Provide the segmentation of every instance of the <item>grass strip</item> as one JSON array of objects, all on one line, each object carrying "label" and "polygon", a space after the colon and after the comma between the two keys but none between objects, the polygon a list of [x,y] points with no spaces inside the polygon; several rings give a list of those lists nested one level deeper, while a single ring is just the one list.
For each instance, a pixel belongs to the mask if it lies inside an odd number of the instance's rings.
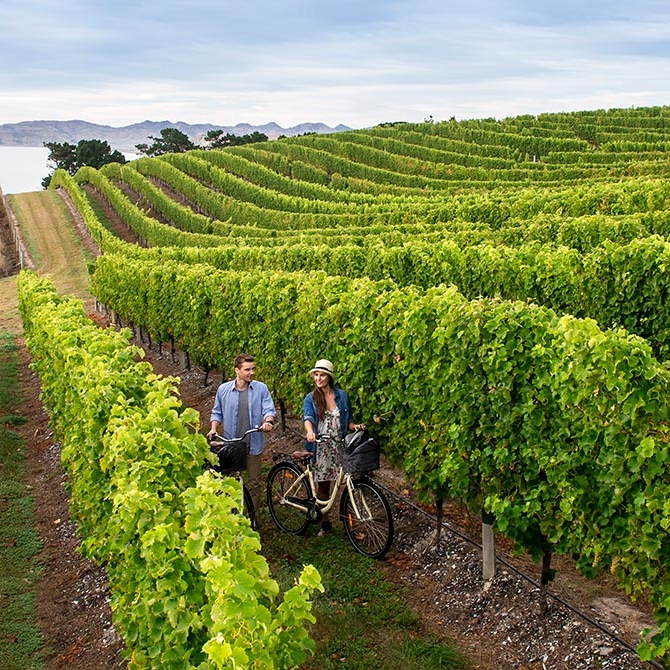
[{"label": "grass strip", "polygon": [[106,212],[95,198],[91,194],[88,190],[84,189],[83,190],[84,195],[96,216],[104,228],[109,232],[116,237],[119,237],[118,233],[113,223],[108,216]]},{"label": "grass strip", "polygon": [[17,199],[16,195],[9,195],[8,199],[23,235],[24,243],[26,246],[28,254],[34,263],[39,266],[42,262],[41,255],[34,239],[28,232],[31,228],[27,225],[26,216],[21,206],[20,199]]},{"label": "grass strip", "polygon": [[412,612],[404,599],[404,589],[390,582],[379,568],[377,562],[357,554],[349,544],[337,523],[333,525],[333,531],[322,538],[316,535],[317,526],[311,527],[303,538],[276,530],[266,509],[262,509],[259,523],[264,554],[282,591],[293,584],[304,564],[313,564],[321,575],[325,591],[314,599],[313,613],[317,619],[310,633],[317,646],[315,654],[301,666],[301,670],[328,670],[345,667],[349,670],[452,670],[468,668],[467,662],[445,641],[425,631],[418,616]]},{"label": "grass strip", "polygon": [[12,337],[4,332],[0,337],[0,567],[0,610],[0,667],[4,670],[37,670],[43,667],[40,651],[42,640],[36,621],[35,587],[41,572],[36,556],[40,549],[40,540],[34,524],[34,501],[24,481],[25,443],[12,427],[26,420],[19,413],[21,399],[18,376],[18,362],[17,347]]}]

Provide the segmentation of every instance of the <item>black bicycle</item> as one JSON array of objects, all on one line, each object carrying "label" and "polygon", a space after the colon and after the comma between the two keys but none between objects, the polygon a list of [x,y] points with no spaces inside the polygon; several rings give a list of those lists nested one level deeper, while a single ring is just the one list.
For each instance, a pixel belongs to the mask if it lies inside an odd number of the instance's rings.
[{"label": "black bicycle", "polygon": [[209,465],[209,468],[222,475],[236,477],[239,481],[242,493],[242,504],[243,514],[250,520],[252,529],[256,529],[255,507],[250,493],[244,482],[242,473],[246,468],[246,460],[248,448],[245,438],[252,433],[259,432],[261,428],[255,427],[245,432],[242,437],[229,439],[215,433],[209,437],[209,447],[218,457],[218,465]]}]

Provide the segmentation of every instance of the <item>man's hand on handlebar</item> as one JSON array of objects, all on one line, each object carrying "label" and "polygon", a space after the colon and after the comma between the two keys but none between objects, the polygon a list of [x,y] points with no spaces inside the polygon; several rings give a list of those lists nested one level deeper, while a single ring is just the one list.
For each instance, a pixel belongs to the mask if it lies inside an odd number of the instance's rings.
[{"label": "man's hand on handlebar", "polygon": [[264,432],[268,432],[273,430],[275,425],[274,419],[266,419],[260,427],[259,425],[259,430]]}]

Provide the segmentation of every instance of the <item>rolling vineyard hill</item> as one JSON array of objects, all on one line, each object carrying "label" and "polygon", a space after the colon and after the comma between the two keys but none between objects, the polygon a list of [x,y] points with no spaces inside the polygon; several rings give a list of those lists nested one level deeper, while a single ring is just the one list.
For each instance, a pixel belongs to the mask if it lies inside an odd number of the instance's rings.
[{"label": "rolling vineyard hill", "polygon": [[[214,151],[200,150],[54,176],[52,187],[67,190],[103,253],[92,271],[92,293],[124,320],[185,351],[205,369],[226,369],[233,354],[248,349],[262,357],[264,376],[281,402],[296,409],[307,382],[302,373],[319,356],[335,360],[367,423],[375,424],[388,456],[403,467],[427,497],[461,499],[472,511],[493,513],[498,529],[535,557],[572,553],[585,575],[609,569],[628,592],[647,595],[657,611],[658,634],[639,648],[642,658],[665,658],[670,648],[670,571],[669,504],[670,373],[664,361],[670,357],[670,162],[670,106],[419,124],[396,123],[330,135],[308,135]],[[114,212],[114,221],[103,214],[102,202]]]}]

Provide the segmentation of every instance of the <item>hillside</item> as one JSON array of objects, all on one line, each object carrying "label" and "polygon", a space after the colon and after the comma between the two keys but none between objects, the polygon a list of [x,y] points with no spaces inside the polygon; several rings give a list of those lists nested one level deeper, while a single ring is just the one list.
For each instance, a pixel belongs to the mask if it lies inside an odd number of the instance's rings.
[{"label": "hillside", "polygon": [[[447,500],[477,521],[482,511],[494,518],[503,545],[542,560],[542,581],[534,595],[551,587],[554,566],[564,570],[563,559],[587,576],[611,579],[649,602],[659,626],[660,654],[670,634],[664,602],[670,582],[667,504],[670,475],[670,375],[664,362],[670,357],[670,249],[670,189],[667,185],[670,108],[662,107],[458,122],[390,124],[366,130],[293,138],[218,151],[191,152],[55,176],[52,187],[67,191],[103,254],[96,263],[90,291],[141,336],[183,352],[205,373],[226,372],[233,351],[257,351],[263,376],[289,410],[295,410],[309,385],[305,372],[319,356],[333,359],[363,421],[373,426],[390,461],[401,468],[424,499]],[[441,606],[435,625],[458,624],[481,645],[494,631],[507,667],[630,668],[606,643],[592,646],[569,659],[564,647],[542,636],[550,630],[569,636],[573,625],[551,608],[545,621],[531,615],[526,639],[511,621],[517,587],[501,577],[482,587],[476,558],[463,565],[447,554],[427,570],[444,569],[445,593],[425,602]],[[464,573],[477,597],[453,612],[454,594],[446,592]],[[509,639],[516,651],[504,655]]]},{"label": "hillside", "polygon": [[162,129],[169,127],[177,128],[188,136],[193,142],[198,143],[209,130],[220,129],[227,133],[240,136],[258,131],[273,140],[280,135],[291,136],[312,132],[319,133],[331,133],[350,129],[342,125],[333,128],[321,123],[303,123],[286,129],[273,122],[260,125],[241,123],[231,126],[225,126],[210,124],[189,124],[181,122],[161,121],[147,121],[120,127],[101,125],[79,120],[60,121],[41,120],[4,124],[0,125],[0,145],[11,146],[42,147],[45,142],[53,142],[77,144],[81,139],[94,139],[105,140],[115,149],[125,152],[133,152],[138,143],[151,143],[150,136],[159,136]]},{"label": "hillside", "polygon": [[[387,581],[406,585],[407,603],[422,619],[425,633],[456,640],[478,668],[496,670],[512,667],[516,659],[527,661],[551,648],[571,670],[587,667],[588,659],[599,659],[602,668],[629,670],[639,666],[630,652],[611,641],[603,631],[571,614],[558,601],[548,628],[529,613],[537,608],[537,592],[515,570],[533,575],[537,568],[525,557],[514,561],[516,568],[501,565],[499,577],[491,589],[481,589],[477,547],[448,532],[441,550],[425,551],[431,536],[431,520],[413,513],[403,500],[397,504],[397,541],[390,557],[380,568]],[[28,420],[22,431],[29,446],[28,476],[36,493],[38,522],[45,549],[40,558],[47,569],[38,594],[40,624],[48,646],[46,667],[55,670],[63,667],[102,670],[125,667],[119,656],[122,645],[111,623],[105,574],[77,553],[78,538],[69,514],[58,450],[50,431],[45,430],[46,416],[39,398],[39,379],[28,370],[28,354],[22,346],[23,415]],[[50,192],[38,194],[12,197],[14,207],[24,210],[23,227],[37,256],[49,264],[49,274],[66,293],[75,288],[85,297],[87,288],[82,251],[69,216],[61,217],[59,201]],[[595,583],[581,579],[567,561],[562,561],[553,589],[561,599],[591,615],[633,643],[646,614],[632,608],[612,589],[607,579]],[[155,347],[146,348],[146,355],[158,373],[180,377],[180,396],[185,405],[208,416],[214,385],[205,386],[199,369],[186,370]],[[80,278],[78,285],[67,284],[68,265],[49,258],[48,231],[55,227],[65,255]],[[288,538],[277,533],[264,510],[262,518],[264,539],[280,545],[280,555],[286,555]],[[398,472],[385,465],[376,476],[386,485],[407,494],[408,490]],[[466,520],[455,507],[447,513],[452,528],[465,522],[470,536],[477,539],[476,519]],[[11,309],[6,297],[0,297],[3,316],[15,312],[15,295]],[[2,328],[19,334],[21,323],[5,321]],[[282,447],[282,434],[273,437],[272,448]],[[472,619],[466,613],[477,611],[484,615]],[[333,547],[334,538],[317,538]],[[292,445],[296,438],[289,431],[287,443]],[[293,429],[299,428],[296,419],[289,420]],[[304,666],[321,669],[319,662]],[[505,617],[496,614],[504,608]]]}]

